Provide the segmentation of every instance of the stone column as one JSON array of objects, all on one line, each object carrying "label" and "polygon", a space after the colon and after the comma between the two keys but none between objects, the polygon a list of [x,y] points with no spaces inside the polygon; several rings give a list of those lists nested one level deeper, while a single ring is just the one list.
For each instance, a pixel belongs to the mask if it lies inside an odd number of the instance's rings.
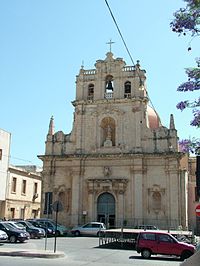
[{"label": "stone column", "polygon": [[143,178],[142,173],[135,173],[134,182],[134,200],[135,206],[134,204],[135,210],[135,218],[143,219],[143,210],[144,206],[143,201]]},{"label": "stone column", "polygon": [[125,206],[124,195],[124,191],[119,191],[118,198],[118,207],[117,205],[118,212],[117,223],[118,221],[118,226],[122,226],[125,215]]},{"label": "stone column", "polygon": [[71,217],[71,223],[72,225],[76,225],[78,224],[79,208],[79,176],[77,175],[73,175],[72,180],[72,200]]},{"label": "stone column", "polygon": [[88,219],[92,221],[95,221],[96,220],[95,213],[94,205],[95,197],[94,183],[91,181],[89,182],[88,183],[88,211],[87,209],[88,213]]}]

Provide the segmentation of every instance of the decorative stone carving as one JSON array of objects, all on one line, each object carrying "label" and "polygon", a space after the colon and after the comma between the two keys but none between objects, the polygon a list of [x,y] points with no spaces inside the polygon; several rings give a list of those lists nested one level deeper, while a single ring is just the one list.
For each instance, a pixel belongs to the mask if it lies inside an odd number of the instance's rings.
[{"label": "decorative stone carving", "polygon": [[132,112],[135,112],[133,113],[138,112],[140,111],[140,107],[138,106],[134,106],[136,107],[132,107]]},{"label": "decorative stone carving", "polygon": [[105,166],[104,169],[104,176],[105,176],[109,177],[111,174],[111,167],[107,166]]},{"label": "decorative stone carving", "polygon": [[154,184],[152,188],[148,188],[148,209],[150,213],[150,210],[154,212],[155,214],[159,214],[161,212],[165,213],[165,210],[163,204],[163,197],[165,193],[165,188],[161,188],[159,185],[155,184]]},{"label": "decorative stone carving", "polygon": [[88,184],[87,183],[88,193],[93,194],[111,191],[114,191],[116,195],[125,193],[127,186],[128,180],[125,178],[114,178],[110,179],[102,178],[96,178],[92,179],[92,178],[87,180]]}]

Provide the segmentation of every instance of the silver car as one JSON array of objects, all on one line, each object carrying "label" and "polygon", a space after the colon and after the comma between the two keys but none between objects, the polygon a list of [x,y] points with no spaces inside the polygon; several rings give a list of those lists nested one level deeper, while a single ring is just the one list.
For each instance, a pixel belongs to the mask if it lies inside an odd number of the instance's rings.
[{"label": "silver car", "polygon": [[90,222],[81,226],[79,226],[72,228],[71,233],[75,236],[86,235],[95,236],[99,236],[104,233],[104,232],[106,229],[106,227],[104,223],[96,222]]},{"label": "silver car", "polygon": [[8,239],[8,235],[6,234],[7,233],[2,230],[0,230],[0,242],[6,242]]}]

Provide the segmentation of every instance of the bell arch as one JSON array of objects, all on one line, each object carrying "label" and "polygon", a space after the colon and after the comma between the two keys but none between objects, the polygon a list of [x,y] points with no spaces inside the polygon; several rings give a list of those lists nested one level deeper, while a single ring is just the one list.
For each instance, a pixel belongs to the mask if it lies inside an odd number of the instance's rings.
[{"label": "bell arch", "polygon": [[103,222],[109,227],[113,227],[115,224],[115,199],[113,195],[110,193],[106,192],[101,194],[100,194],[97,200],[97,220]]}]

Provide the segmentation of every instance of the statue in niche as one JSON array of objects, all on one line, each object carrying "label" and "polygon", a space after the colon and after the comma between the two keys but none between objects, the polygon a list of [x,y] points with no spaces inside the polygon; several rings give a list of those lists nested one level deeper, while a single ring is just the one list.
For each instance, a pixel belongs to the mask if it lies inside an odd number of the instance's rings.
[{"label": "statue in niche", "polygon": [[109,124],[107,127],[107,135],[106,140],[111,140],[111,139],[112,130]]},{"label": "statue in niche", "polygon": [[104,143],[104,147],[111,147],[112,145],[112,129],[110,125],[108,124],[107,128],[105,129],[106,131],[106,139]]}]

